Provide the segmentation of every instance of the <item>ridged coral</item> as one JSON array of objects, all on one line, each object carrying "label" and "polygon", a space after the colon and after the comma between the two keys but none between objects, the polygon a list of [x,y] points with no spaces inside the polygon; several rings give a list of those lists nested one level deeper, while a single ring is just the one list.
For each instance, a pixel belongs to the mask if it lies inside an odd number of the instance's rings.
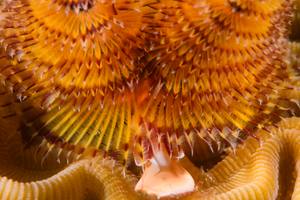
[{"label": "ridged coral", "polygon": [[[97,161],[101,163],[101,158],[95,159],[92,166],[90,160],[80,161],[72,165],[66,166],[66,162],[56,163],[57,157],[53,154],[49,155],[41,167],[41,161],[43,158],[43,151],[36,155],[35,153],[38,147],[35,145],[23,152],[20,152],[22,145],[20,135],[10,136],[7,131],[1,129],[0,158],[1,162],[0,173],[0,199],[85,199],[93,198],[106,199],[129,199],[136,194],[131,187],[137,182],[137,178],[131,175],[126,175],[126,180],[121,173],[122,167],[118,167],[113,172],[110,166],[113,161],[106,161],[104,165],[96,164]],[[37,156],[35,163],[35,157]]]},{"label": "ridged coral", "polygon": [[[269,129],[273,133],[274,137],[270,137],[265,131],[258,131],[258,134],[263,142],[262,145],[256,140],[250,137],[246,140],[244,145],[237,148],[235,153],[231,153],[223,160],[211,170],[205,173],[198,169],[186,158],[180,159],[179,164],[186,168],[192,175],[198,186],[196,190],[188,196],[181,199],[298,199],[300,194],[298,169],[299,155],[299,139],[300,135],[299,118],[292,118],[282,122],[278,125],[280,129],[273,127]],[[91,159],[84,159],[66,167],[55,164],[56,155],[52,154],[46,159],[50,164],[46,167],[41,167],[33,162],[29,162],[33,159],[34,152],[36,147],[31,148],[17,159],[11,157],[12,153],[11,150],[16,150],[15,146],[9,144],[21,142],[17,135],[7,140],[9,133],[1,129],[1,152],[0,157],[2,165],[0,167],[0,195],[1,199],[30,199],[34,198],[45,199],[64,199],[68,198],[77,199],[87,199],[91,198],[102,199],[151,199],[154,197],[148,196],[138,196],[133,189],[137,181],[137,177],[129,172],[125,178],[121,175],[122,166],[117,165],[113,173],[110,167],[112,163],[108,160],[103,163],[101,157],[97,157],[92,162],[91,166]],[[43,155],[38,155],[38,159],[42,159]],[[21,158],[29,161],[27,162],[20,161]],[[289,170],[285,169],[289,165]]]}]

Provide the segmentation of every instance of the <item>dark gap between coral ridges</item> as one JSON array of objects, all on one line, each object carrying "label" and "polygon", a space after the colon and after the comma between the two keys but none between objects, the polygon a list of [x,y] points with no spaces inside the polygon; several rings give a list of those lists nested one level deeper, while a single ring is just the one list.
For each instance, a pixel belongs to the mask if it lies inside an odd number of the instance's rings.
[{"label": "dark gap between coral ridges", "polygon": [[[285,200],[291,199],[295,185],[296,178],[296,174],[293,173],[296,172],[295,167],[295,161],[293,157],[292,156],[288,156],[280,161],[279,168],[279,190],[278,195],[276,199]],[[290,152],[288,153],[293,153],[291,152]]]}]

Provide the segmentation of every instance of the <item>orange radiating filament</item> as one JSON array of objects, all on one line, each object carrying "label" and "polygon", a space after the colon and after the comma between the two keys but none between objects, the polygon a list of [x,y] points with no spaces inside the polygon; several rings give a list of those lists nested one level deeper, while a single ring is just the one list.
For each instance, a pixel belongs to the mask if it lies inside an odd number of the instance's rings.
[{"label": "orange radiating filament", "polygon": [[[24,120],[24,139],[29,141],[38,136],[43,136],[50,145],[45,157],[56,146],[60,147],[59,158],[64,148],[69,148],[69,155],[78,148],[76,159],[80,159],[84,151],[91,146],[94,148],[93,157],[100,152],[105,160],[110,157],[122,163],[124,172],[132,153],[137,165],[146,166],[146,170],[150,169],[147,163],[152,162],[157,168],[160,158],[172,165],[173,161],[167,159],[168,155],[179,158],[185,155],[191,157],[199,154],[199,139],[211,151],[219,152],[226,144],[235,148],[247,134],[259,140],[255,133],[258,128],[267,131],[269,126],[292,114],[289,108],[292,102],[296,102],[283,91],[294,91],[288,83],[292,73],[287,70],[287,33],[286,24],[289,20],[291,5],[289,0],[256,1],[250,0],[230,1],[224,0],[182,1],[160,0],[125,1],[71,0],[44,1],[28,0],[5,1],[1,6],[0,39],[0,81],[15,95],[12,104],[5,104],[3,118],[19,114]],[[140,187],[136,190],[144,190]]]}]

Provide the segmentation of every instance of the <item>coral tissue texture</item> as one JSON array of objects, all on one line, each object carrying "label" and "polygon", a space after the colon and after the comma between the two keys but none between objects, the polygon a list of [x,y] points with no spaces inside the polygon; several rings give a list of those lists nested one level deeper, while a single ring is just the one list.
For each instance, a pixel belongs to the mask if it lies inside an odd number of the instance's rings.
[{"label": "coral tissue texture", "polygon": [[0,0],[0,199],[155,199],[161,195],[143,189],[143,171],[158,163],[166,164],[165,170],[175,163],[177,171],[189,172],[196,186],[193,191],[182,193],[167,189],[168,198],[187,199],[300,199],[299,157],[300,147],[299,71],[300,63],[300,1],[278,0],[239,0],[235,1],[217,0],[143,0],[139,1],[131,0],[100,1],[96,0]]},{"label": "coral tissue texture", "polygon": [[[250,138],[245,142],[244,146],[239,146],[234,153],[232,152],[212,169],[205,173],[195,166],[186,158],[179,159],[179,164],[186,168],[193,177],[198,186],[192,193],[181,199],[300,199],[299,173],[299,145],[300,135],[299,118],[291,118],[279,124],[280,130],[276,128],[270,128],[275,137],[269,137],[269,135],[262,131],[257,132],[263,142],[262,146],[257,140]],[[18,138],[12,138],[7,140],[9,144],[2,140],[1,143],[1,168],[0,195],[2,199],[85,199],[155,199],[154,197],[146,196],[141,196],[134,192],[134,187],[139,178],[129,171],[124,178],[121,172],[122,167],[117,167],[113,172],[111,168],[112,161],[102,162],[102,158],[95,157],[91,166],[91,159],[84,159],[64,167],[51,164],[56,158],[49,159],[49,163],[43,167],[35,163],[32,157],[34,153],[35,149],[29,149],[23,152],[19,157],[15,156],[16,149],[15,145],[18,145]],[[7,138],[7,134],[1,133],[1,138]]]}]

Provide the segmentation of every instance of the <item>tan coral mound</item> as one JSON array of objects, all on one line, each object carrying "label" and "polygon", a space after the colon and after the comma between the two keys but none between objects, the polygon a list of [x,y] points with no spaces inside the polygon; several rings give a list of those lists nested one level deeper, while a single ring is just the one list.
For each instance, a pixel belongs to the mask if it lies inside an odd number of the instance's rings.
[{"label": "tan coral mound", "polygon": [[[190,172],[198,186],[194,192],[181,199],[290,199],[288,198],[296,199],[300,198],[300,177],[298,174],[299,167],[300,137],[300,118],[292,118],[281,122],[278,129],[273,127],[269,128],[275,137],[271,137],[262,130],[257,133],[263,142],[260,145],[258,141],[252,138],[247,139],[244,146],[239,146],[234,154],[233,152],[212,169],[204,174],[190,162],[185,157],[178,162]],[[49,161],[48,166],[43,168],[33,162],[29,163],[25,166],[18,163],[11,156],[11,144],[18,144],[18,137],[10,138],[8,143],[4,142],[8,135],[5,131],[1,130],[1,134],[0,157],[1,162],[0,171],[1,175],[0,184],[0,195],[1,199],[74,199],[149,199],[155,198],[148,196],[138,196],[134,191],[134,187],[137,182],[138,177],[130,173],[124,178],[121,172],[122,168],[117,166],[113,173],[110,166],[112,161],[106,161],[103,166],[100,157],[93,160],[85,159],[74,163],[63,169],[55,162],[53,162],[53,155],[49,155],[47,159]],[[22,157],[31,160],[34,154],[33,149],[29,150],[26,158],[26,152]]]}]

